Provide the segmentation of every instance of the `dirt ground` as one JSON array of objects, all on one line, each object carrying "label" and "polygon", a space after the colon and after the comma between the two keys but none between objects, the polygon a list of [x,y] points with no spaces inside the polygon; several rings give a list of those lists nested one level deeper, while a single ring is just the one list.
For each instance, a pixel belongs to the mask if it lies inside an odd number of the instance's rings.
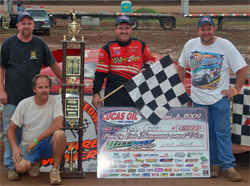
[{"label": "dirt ground", "polygon": [[[132,37],[138,38],[148,43],[149,47],[152,52],[161,54],[163,56],[169,54],[172,59],[178,60],[184,45],[191,38],[197,37],[196,28],[197,20],[190,21],[188,17],[186,23],[181,16],[181,6],[155,6],[151,7],[143,6],[146,8],[151,8],[159,12],[170,13],[177,13],[178,15],[176,23],[176,28],[170,31],[164,31],[159,25],[158,21],[148,23],[148,29],[142,27],[142,22],[139,22],[139,26],[138,30],[133,30]],[[217,36],[225,38],[231,41],[241,53],[248,64],[249,64],[250,52],[250,27],[249,22],[227,22],[223,23],[223,30],[215,32]],[[100,48],[109,41],[114,39],[115,35],[113,30],[114,26],[114,20],[104,21],[100,21],[100,26],[82,26],[80,31],[76,38],[80,40],[83,35],[86,42],[86,48]],[[69,34],[67,26],[70,20],[57,20],[57,25],[51,28],[51,36],[45,36],[42,34],[37,34],[47,42],[51,50],[61,49],[62,47],[61,40],[63,39],[63,35],[67,35],[68,40],[72,38],[71,34]],[[220,5],[212,6],[194,5],[189,7],[189,13],[195,13],[249,13],[249,5]],[[68,12],[74,8],[79,12],[89,11],[90,12],[100,12],[107,11],[112,12],[115,10],[120,12],[120,6],[75,6],[45,6],[44,8],[49,12]],[[9,30],[1,30],[0,43],[6,38],[18,32],[17,29],[13,28]],[[137,6],[132,6],[132,11],[143,7]],[[78,45],[69,45],[68,48],[78,48]],[[248,75],[250,75],[250,67],[248,67]],[[81,19],[76,22],[80,23]],[[218,20],[214,20],[216,24]]]}]

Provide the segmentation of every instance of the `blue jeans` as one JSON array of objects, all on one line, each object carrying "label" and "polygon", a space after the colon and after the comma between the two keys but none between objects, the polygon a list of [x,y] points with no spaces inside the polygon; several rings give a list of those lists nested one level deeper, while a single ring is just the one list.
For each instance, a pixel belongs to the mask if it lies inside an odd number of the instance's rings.
[{"label": "blue jeans", "polygon": [[211,105],[202,105],[195,103],[194,102],[194,107],[207,107],[208,109],[209,132],[209,137],[210,159],[210,164],[213,165],[219,165],[222,169],[223,170],[227,170],[227,169],[236,167],[235,160],[235,159],[232,152],[232,146],[230,130],[230,101],[229,99],[228,101],[226,97],[223,97],[222,99],[215,103]]},{"label": "blue jeans", "polygon": [[[3,119],[4,135],[5,146],[4,159],[4,164],[8,170],[15,167],[14,166],[14,165],[12,157],[12,150],[9,142],[7,138],[7,130],[10,124],[11,120],[11,118],[16,108],[16,106],[15,105],[7,104],[8,105],[3,105]],[[16,142],[18,146],[21,142],[21,137],[22,129],[18,127],[16,131]]]},{"label": "blue jeans", "polygon": [[28,144],[22,146],[20,145],[19,147],[22,151],[24,155],[23,157],[22,155],[22,159],[24,159],[30,161],[33,165],[36,161],[37,162],[42,159],[47,159],[53,157],[53,149],[51,141],[53,136],[53,134],[45,139],[39,142],[37,146],[33,149],[35,150],[33,152],[32,149],[29,155],[26,149]]}]

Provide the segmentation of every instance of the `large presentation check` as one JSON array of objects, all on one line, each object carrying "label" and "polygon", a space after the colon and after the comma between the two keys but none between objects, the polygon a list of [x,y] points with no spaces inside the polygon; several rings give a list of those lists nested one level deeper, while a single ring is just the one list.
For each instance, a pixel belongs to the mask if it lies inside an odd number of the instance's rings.
[{"label": "large presentation check", "polygon": [[97,178],[158,178],[203,177],[210,177],[209,154],[208,123],[207,116],[207,112],[206,108],[172,108],[158,124],[154,125],[144,118],[136,108],[126,107],[103,107],[98,110],[98,157]]}]

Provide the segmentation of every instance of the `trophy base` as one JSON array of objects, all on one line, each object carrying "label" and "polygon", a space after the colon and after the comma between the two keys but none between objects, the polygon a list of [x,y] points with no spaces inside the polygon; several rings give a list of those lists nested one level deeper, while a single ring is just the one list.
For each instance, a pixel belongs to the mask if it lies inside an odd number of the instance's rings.
[{"label": "trophy base", "polygon": [[84,170],[83,172],[79,172],[78,173],[77,168],[73,168],[73,170],[71,173],[68,169],[64,169],[66,170],[60,172],[61,178],[85,178],[85,174]]}]

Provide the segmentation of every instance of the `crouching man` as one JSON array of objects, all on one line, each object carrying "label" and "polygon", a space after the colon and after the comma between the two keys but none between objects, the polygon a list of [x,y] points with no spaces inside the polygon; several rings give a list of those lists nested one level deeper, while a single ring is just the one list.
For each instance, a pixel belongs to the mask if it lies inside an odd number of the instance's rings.
[{"label": "crouching man", "polygon": [[[50,173],[50,180],[51,184],[61,184],[60,172],[58,168],[65,152],[66,144],[66,137],[64,131],[62,130],[63,126],[63,119],[62,104],[58,97],[49,95],[51,88],[51,80],[48,76],[41,74],[37,74],[32,81],[35,95],[22,100],[18,105],[11,119],[11,123],[6,134],[11,145],[13,161],[15,164],[15,168],[18,173],[24,173],[29,170],[29,176],[35,177],[40,174],[39,167],[41,160],[53,157],[54,161],[53,168]],[[21,144],[17,146],[15,138],[15,132],[18,127],[22,127],[22,139]]]}]

